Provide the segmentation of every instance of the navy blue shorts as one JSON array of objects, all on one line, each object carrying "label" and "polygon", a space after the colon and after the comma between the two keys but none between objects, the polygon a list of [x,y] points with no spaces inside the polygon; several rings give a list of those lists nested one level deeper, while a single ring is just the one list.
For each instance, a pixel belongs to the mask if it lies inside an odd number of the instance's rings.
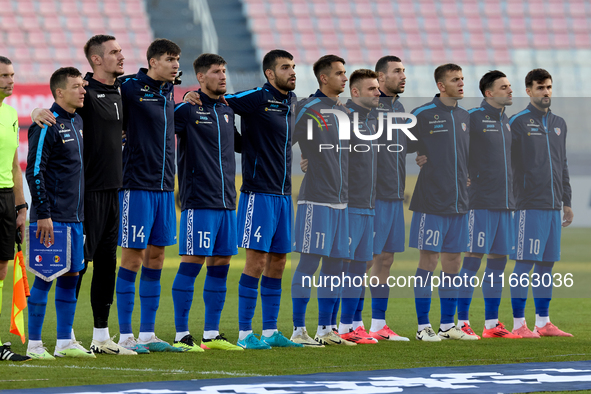
[{"label": "navy blue shorts", "polygon": [[299,204],[296,216],[295,233],[295,240],[294,251],[299,253],[314,254],[336,258],[349,258],[349,224],[348,209],[337,209],[312,203]]},{"label": "navy blue shorts", "polygon": [[373,254],[378,255],[383,252],[394,253],[404,252],[405,247],[405,229],[403,205],[403,200],[390,201],[376,200],[374,226],[374,249]]},{"label": "navy blue shorts", "polygon": [[501,255],[508,255],[515,252],[515,229],[513,221],[513,212],[506,210],[484,210],[470,210],[468,214],[469,218],[469,252],[487,254],[491,253]]},{"label": "navy blue shorts", "polygon": [[560,246],[562,223],[560,216],[561,212],[557,210],[521,210],[515,212],[514,222],[515,222],[517,236],[515,253],[511,254],[510,258],[516,260],[529,260],[536,261],[555,262],[560,260],[561,252]]},{"label": "navy blue shorts", "polygon": [[179,255],[202,256],[229,256],[238,254],[236,236],[237,232],[236,213],[234,210],[221,209],[187,209],[181,212],[181,218],[179,240]]},{"label": "navy blue shorts", "polygon": [[349,257],[351,260],[367,262],[373,260],[373,243],[374,221],[375,209],[366,209],[348,208],[349,212]]},{"label": "navy blue shorts", "polygon": [[436,215],[417,212],[413,212],[410,231],[409,247],[436,252],[457,253],[468,251],[469,238],[468,225],[468,214],[452,215]]},{"label": "navy blue shorts", "polygon": [[238,247],[268,252],[283,254],[291,252],[291,231],[293,223],[293,208],[291,196],[276,195],[256,193],[241,193],[240,197],[237,217],[238,221]]},{"label": "navy blue shorts", "polygon": [[118,245],[125,248],[145,249],[147,245],[162,246],[174,245],[176,241],[176,214],[174,198],[174,192],[161,192],[125,189],[119,191],[119,199],[121,211],[120,218]]}]

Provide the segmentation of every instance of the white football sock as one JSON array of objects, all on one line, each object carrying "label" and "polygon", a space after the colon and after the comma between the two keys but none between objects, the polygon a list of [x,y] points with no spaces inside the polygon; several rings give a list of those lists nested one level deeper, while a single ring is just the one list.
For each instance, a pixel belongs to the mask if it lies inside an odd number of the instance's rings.
[{"label": "white football sock", "polygon": [[239,333],[239,340],[244,340],[247,336],[253,332],[252,330],[240,330]]},{"label": "white football sock", "polygon": [[203,339],[214,339],[219,335],[219,331],[217,330],[207,330],[209,331],[204,331],[203,335]]},{"label": "white football sock", "polygon": [[152,339],[153,336],[155,336],[155,333],[153,332],[140,332],[138,338],[139,341],[146,342]]},{"label": "white football sock", "polygon": [[516,330],[520,328],[524,325],[526,324],[526,322],[525,318],[514,318],[514,323],[513,330]]},{"label": "white football sock", "polygon": [[76,338],[74,333],[74,329],[72,327],[71,334],[71,339],[72,341],[76,341]]},{"label": "white football sock", "polygon": [[110,339],[109,330],[108,328],[93,328],[93,339],[99,342],[104,342]]},{"label": "white football sock", "polygon": [[267,329],[262,331],[262,335],[266,337],[271,337],[274,333],[278,331],[277,329]]},{"label": "white football sock", "polygon": [[550,322],[549,316],[541,316],[537,314],[536,315],[536,320],[535,325],[540,328],[543,328],[546,324]]},{"label": "white football sock", "polygon": [[498,319],[488,319],[490,320],[485,320],[485,327],[486,329],[490,329],[495,328],[498,323]]},{"label": "white football sock", "polygon": [[440,330],[445,332],[454,327],[456,325],[453,323],[444,323],[446,324],[440,323]]},{"label": "white football sock", "polygon": [[420,324],[419,323],[417,332],[419,332],[428,327],[431,327],[431,324],[427,323],[429,324]]},{"label": "white football sock", "polygon": [[338,330],[338,333],[341,334],[345,334],[349,332],[352,328],[352,324],[348,324],[340,323]]},{"label": "white football sock", "polygon": [[40,340],[29,340],[28,344],[27,351],[29,351],[37,347],[39,347],[43,345],[42,341]]},{"label": "white football sock", "polygon": [[386,320],[384,319],[373,319],[372,317],[372,320],[370,330],[372,332],[376,332],[382,329],[383,329],[386,324]]},{"label": "white football sock", "polygon": [[131,338],[133,339],[134,337],[133,333],[128,333],[130,334],[120,334],[119,344],[123,343],[124,342],[128,339]]},{"label": "white football sock", "polygon": [[458,322],[457,326],[461,328],[462,326],[463,328],[464,324],[467,324],[469,327],[470,325],[470,324],[469,320],[458,320]]},{"label": "white football sock", "polygon": [[58,339],[56,343],[56,347],[62,349],[69,345],[73,340],[71,339]]},{"label": "white football sock", "polygon": [[363,321],[353,321],[353,325],[352,326],[353,330],[355,330],[359,327],[364,327],[364,325]]},{"label": "white football sock", "polygon": [[299,335],[303,334],[303,332],[307,329],[304,327],[294,327],[293,334],[294,335]]},{"label": "white football sock", "polygon": [[318,326],[317,331],[317,336],[321,337],[322,336],[326,335],[332,331],[331,326]]},{"label": "white football sock", "polygon": [[[189,331],[185,331],[183,332],[177,332],[175,336],[175,342],[177,342],[181,340],[181,339],[187,335],[191,334],[190,333]],[[140,333],[140,339],[141,337],[142,333]]]}]

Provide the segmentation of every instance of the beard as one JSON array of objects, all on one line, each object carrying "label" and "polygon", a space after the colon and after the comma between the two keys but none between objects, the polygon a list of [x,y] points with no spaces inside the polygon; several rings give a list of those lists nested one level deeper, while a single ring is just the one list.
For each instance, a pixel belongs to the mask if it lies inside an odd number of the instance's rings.
[{"label": "beard", "polygon": [[289,77],[284,79],[280,79],[276,73],[276,82],[277,88],[283,90],[287,91],[291,91],[294,90],[295,86],[292,86],[289,81],[292,77]]},{"label": "beard", "polygon": [[[536,104],[540,107],[546,109],[544,108],[549,108],[551,105],[551,98],[547,97],[539,97],[541,98],[536,98]],[[543,100],[547,98],[547,102]]]}]

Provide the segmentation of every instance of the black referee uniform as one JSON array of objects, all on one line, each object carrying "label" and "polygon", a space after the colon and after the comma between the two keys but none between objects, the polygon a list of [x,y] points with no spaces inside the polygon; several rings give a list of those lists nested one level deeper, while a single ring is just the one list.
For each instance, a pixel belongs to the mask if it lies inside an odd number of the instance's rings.
[{"label": "black referee uniform", "polygon": [[93,312],[95,328],[107,328],[110,306],[112,305],[115,285],[117,260],[116,256],[119,224],[119,209],[118,190],[122,185],[122,134],[123,120],[122,101],[120,91],[120,83],[117,79],[114,85],[106,85],[92,78],[94,73],[87,73],[84,79],[88,81],[83,108],[77,110],[84,120],[84,150],[83,154],[85,175],[85,215],[84,228],[86,237],[85,248],[85,268],[80,273],[77,290],[78,297],[81,282],[89,262],[93,262],[93,274],[91,286],[91,304]]}]

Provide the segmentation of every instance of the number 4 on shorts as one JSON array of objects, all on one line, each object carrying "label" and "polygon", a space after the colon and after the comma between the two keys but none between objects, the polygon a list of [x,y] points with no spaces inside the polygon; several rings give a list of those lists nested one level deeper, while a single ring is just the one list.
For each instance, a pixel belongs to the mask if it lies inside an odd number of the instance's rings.
[{"label": "number 4 on shorts", "polygon": [[257,243],[260,242],[260,239],[262,236],[260,233],[261,226],[258,226],[258,227],[255,232],[254,236],[257,240]]}]

